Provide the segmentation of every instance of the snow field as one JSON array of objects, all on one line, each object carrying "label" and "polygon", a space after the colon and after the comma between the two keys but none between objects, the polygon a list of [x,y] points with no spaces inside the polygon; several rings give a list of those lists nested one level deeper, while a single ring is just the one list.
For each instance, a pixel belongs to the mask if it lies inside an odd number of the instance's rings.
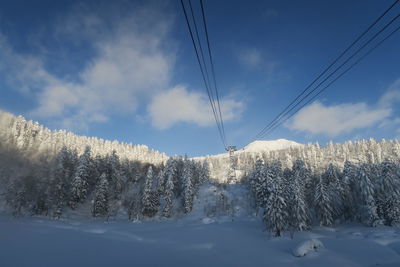
[{"label": "snow field", "polygon": [[[236,217],[233,221],[204,218],[200,219],[196,218],[180,220],[167,220],[137,223],[116,220],[107,222],[62,220],[56,221],[47,219],[27,218],[12,219],[2,216],[0,220],[0,267],[17,266],[21,267],[72,266],[377,266],[400,266],[400,232],[398,228],[384,227],[370,228],[354,224],[346,224],[335,228],[317,227],[311,232],[296,233],[293,240],[288,234],[278,238],[271,238],[269,234],[261,231],[262,225],[258,219],[249,217]],[[300,244],[307,244],[316,238],[325,245],[316,251],[312,249],[303,257],[296,257],[291,253]]]}]

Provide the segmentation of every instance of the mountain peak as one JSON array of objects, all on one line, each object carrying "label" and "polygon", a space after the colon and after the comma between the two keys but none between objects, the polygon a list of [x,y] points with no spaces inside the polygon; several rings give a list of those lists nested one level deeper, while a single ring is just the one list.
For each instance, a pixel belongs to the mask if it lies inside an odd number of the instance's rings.
[{"label": "mountain peak", "polygon": [[267,151],[278,150],[287,148],[292,147],[296,147],[303,146],[303,145],[294,141],[283,139],[279,139],[275,140],[257,140],[251,143],[242,149],[246,152],[254,152]]}]

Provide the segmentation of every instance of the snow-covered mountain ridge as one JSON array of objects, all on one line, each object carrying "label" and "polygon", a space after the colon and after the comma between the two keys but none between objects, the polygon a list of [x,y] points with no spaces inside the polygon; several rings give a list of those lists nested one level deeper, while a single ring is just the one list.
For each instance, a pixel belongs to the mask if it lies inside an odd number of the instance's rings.
[{"label": "snow-covered mountain ridge", "polygon": [[240,153],[241,151],[248,152],[253,152],[270,151],[284,149],[291,147],[297,147],[304,146],[301,144],[290,140],[282,139],[279,139],[275,140],[257,140],[249,144],[239,151]]},{"label": "snow-covered mountain ridge", "polygon": [[83,153],[86,146],[90,146],[93,156],[111,154],[114,150],[121,159],[136,160],[143,163],[149,163],[158,165],[166,161],[169,157],[165,154],[151,149],[146,145],[130,144],[93,137],[82,136],[63,130],[51,130],[34,121],[27,120],[22,116],[16,116],[10,113],[0,110],[0,140],[9,146],[12,145],[21,150],[39,155],[45,152],[53,156],[57,154],[64,145],[71,150],[76,150],[79,155]]}]

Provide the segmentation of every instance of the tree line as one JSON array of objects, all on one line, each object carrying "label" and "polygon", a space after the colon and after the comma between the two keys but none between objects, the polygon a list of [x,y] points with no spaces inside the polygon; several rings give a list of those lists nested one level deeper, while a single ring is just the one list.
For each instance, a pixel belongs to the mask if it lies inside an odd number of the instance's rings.
[{"label": "tree line", "polygon": [[82,214],[105,219],[109,217],[124,214],[130,219],[138,220],[155,216],[164,217],[169,217],[190,212],[193,206],[193,202],[201,182],[208,180],[208,166],[182,157],[169,158],[165,164],[155,165],[137,161],[121,160],[115,151],[104,156],[97,155],[93,158],[90,146],[86,146],[83,153],[79,156],[76,150],[71,150],[64,146],[53,159],[43,161],[39,163],[17,157],[19,161],[7,166],[1,166],[3,184],[7,185],[2,193],[7,207],[11,210],[14,215],[42,215],[60,218],[68,211],[78,211]]},{"label": "tree line", "polygon": [[399,163],[389,159],[385,159],[380,163],[357,163],[346,161],[342,169],[331,163],[324,169],[318,172],[313,171],[301,160],[295,160],[291,168],[283,168],[281,162],[277,161],[264,162],[260,159],[257,160],[251,173],[245,178],[254,197],[256,206],[263,212],[263,219],[267,230],[275,236],[280,236],[283,232],[287,231],[292,233],[311,229],[312,225],[331,226],[337,223],[348,221],[360,222],[369,226],[387,225],[400,226],[400,167]]}]

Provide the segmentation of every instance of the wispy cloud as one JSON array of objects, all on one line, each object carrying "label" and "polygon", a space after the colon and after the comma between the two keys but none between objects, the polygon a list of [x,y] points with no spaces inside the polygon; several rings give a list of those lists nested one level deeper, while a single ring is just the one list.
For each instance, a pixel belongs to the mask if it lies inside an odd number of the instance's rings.
[{"label": "wispy cloud", "polygon": [[[165,129],[170,127],[175,124],[183,122],[190,123],[194,123],[201,126],[209,126],[215,123],[211,107],[208,100],[204,94],[189,91],[184,87],[178,86],[155,96],[149,106],[149,112],[154,126],[160,129]],[[244,107],[243,103],[229,98],[225,98],[220,100],[221,110],[224,121],[228,121],[240,118],[242,112]]]},{"label": "wispy cloud", "polygon": [[261,51],[255,48],[245,48],[247,49],[242,48],[237,52],[237,56],[240,63],[246,67],[249,67],[253,68],[258,67],[261,65],[262,61],[262,55]]},{"label": "wispy cloud", "polygon": [[[0,56],[3,60],[0,64],[0,73],[6,77],[9,84],[22,92],[32,94],[37,100],[37,106],[30,113],[37,118],[44,118],[60,122],[62,127],[86,129],[91,123],[108,121],[114,114],[129,114],[135,117],[139,106],[150,105],[149,112],[154,111],[156,106],[153,102],[163,98],[176,91],[171,84],[171,79],[175,65],[176,49],[173,48],[175,42],[170,35],[173,25],[171,18],[164,14],[162,8],[153,8],[139,7],[131,8],[129,12],[125,10],[109,10],[104,6],[100,9],[86,7],[82,4],[70,14],[58,20],[56,27],[52,30],[55,38],[61,40],[66,39],[70,42],[84,44],[90,49],[93,56],[82,62],[83,67],[76,72],[73,79],[57,76],[45,67],[46,57],[26,55],[16,52],[8,42],[5,36],[0,36]],[[208,125],[208,112],[202,119],[194,112],[187,113],[184,118],[178,116],[177,106],[169,106],[170,111],[178,117],[162,124],[156,119],[159,114],[151,113],[154,125],[159,128],[171,127],[175,123],[186,120],[202,125]],[[204,95],[196,93],[188,93],[177,96],[185,99],[175,99],[181,104],[188,100],[203,99]],[[227,119],[235,108],[225,110]],[[116,14],[109,16],[103,16],[104,12]]]},{"label": "wispy cloud", "polygon": [[389,87],[385,94],[381,96],[376,105],[372,106],[365,103],[348,103],[336,105],[326,105],[317,101],[305,107],[298,113],[285,126],[292,130],[307,132],[313,134],[321,134],[333,137],[359,129],[370,127],[379,124],[378,127],[384,127],[390,124],[397,122],[396,118],[392,119],[393,110],[394,104],[400,101],[400,79]]}]

